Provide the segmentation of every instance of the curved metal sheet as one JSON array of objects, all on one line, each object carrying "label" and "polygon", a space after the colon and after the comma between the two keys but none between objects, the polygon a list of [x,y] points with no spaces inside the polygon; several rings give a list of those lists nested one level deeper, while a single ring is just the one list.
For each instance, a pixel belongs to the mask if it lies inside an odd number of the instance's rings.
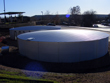
[{"label": "curved metal sheet", "polygon": [[47,42],[76,42],[87,41],[91,41],[98,40],[109,37],[110,36],[106,33],[98,31],[86,30],[80,30],[76,29],[74,30],[56,30],[42,31],[37,31],[23,34],[19,35],[18,36],[19,39],[26,40],[29,38],[33,38],[34,39],[29,41],[32,41]]},{"label": "curved metal sheet", "polygon": [[20,54],[21,54],[32,59],[41,61],[52,62],[64,62],[68,63],[75,62],[79,62],[84,61],[91,60],[104,56],[108,51],[108,37],[103,39],[93,41],[81,42],[41,42],[31,41],[27,41],[19,39],[18,38],[19,50]]},{"label": "curved metal sheet", "polygon": [[48,30],[61,29],[61,27],[59,26],[25,26],[23,27],[12,28],[9,30]]}]

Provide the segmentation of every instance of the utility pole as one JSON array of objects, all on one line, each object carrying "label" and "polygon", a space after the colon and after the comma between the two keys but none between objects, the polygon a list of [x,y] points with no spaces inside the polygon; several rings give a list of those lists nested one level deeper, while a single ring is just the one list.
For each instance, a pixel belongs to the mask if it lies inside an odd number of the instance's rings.
[{"label": "utility pole", "polygon": [[42,15],[42,21],[43,19],[43,11],[41,11]]},{"label": "utility pole", "polygon": [[43,11],[41,11],[42,15],[42,26],[43,24]]},{"label": "utility pole", "polygon": [[3,0],[4,8],[4,22],[5,24],[6,20],[5,17],[6,19],[5,12],[5,0]]}]

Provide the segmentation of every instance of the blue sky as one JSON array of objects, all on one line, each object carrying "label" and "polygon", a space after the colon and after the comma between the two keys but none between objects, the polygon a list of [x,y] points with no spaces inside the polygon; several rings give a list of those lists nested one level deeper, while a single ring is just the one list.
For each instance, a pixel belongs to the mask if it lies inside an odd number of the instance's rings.
[{"label": "blue sky", "polygon": [[[43,11],[44,15],[48,9],[49,12],[50,10],[50,14],[68,14],[69,9],[74,6],[78,6],[76,5],[80,6],[81,10],[81,13],[85,12],[83,11],[92,10],[97,11],[97,14],[109,14],[110,12],[110,0],[5,0],[6,8],[6,12],[14,11],[19,12],[27,12],[22,15],[28,16],[39,15],[43,14],[40,12]],[[0,0],[0,13],[4,12],[3,9],[4,11],[3,6],[3,0]]]}]

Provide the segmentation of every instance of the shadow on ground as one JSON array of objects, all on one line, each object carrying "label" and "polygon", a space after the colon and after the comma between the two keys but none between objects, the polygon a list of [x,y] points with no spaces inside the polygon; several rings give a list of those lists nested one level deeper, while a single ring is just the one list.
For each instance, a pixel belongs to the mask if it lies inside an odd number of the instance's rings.
[{"label": "shadow on ground", "polygon": [[44,62],[33,60],[30,59],[24,56],[21,56],[19,53],[17,47],[18,49],[17,45],[17,41],[13,40],[9,39],[11,38],[7,38],[5,39],[5,43],[3,41],[3,43],[0,43],[2,45],[4,43],[5,45],[11,46],[16,48],[17,49],[13,49],[7,54],[3,54],[5,55],[0,56],[0,64],[6,66],[14,68],[22,69],[26,70],[37,71],[50,72],[65,73],[82,73],[95,72],[99,72],[106,71],[110,70],[110,54],[109,56],[110,50],[110,43],[109,41],[108,53],[104,56],[94,60],[80,62],[74,63],[58,63]]},{"label": "shadow on ground", "polygon": [[65,73],[82,73],[95,72],[99,72],[106,71],[110,70],[110,57],[108,52],[105,56],[104,56],[100,58],[94,60],[88,61],[79,62],[75,63],[57,63],[43,62],[29,59],[29,58],[22,56],[17,52],[19,50],[17,50],[13,53],[14,52],[7,54],[6,54],[2,56],[0,56],[0,64],[6,66],[14,68],[22,69],[26,70],[37,71],[50,72]]}]

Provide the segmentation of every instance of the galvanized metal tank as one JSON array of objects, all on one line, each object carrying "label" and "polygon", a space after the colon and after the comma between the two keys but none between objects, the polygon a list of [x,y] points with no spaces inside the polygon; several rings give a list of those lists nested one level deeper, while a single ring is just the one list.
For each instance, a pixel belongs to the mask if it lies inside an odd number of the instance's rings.
[{"label": "galvanized metal tank", "polygon": [[106,33],[97,31],[87,30],[80,30],[76,29],[74,30],[57,30],[41,31],[37,31],[23,34],[19,35],[18,36],[18,41],[19,51],[21,55],[26,56],[29,58],[36,60],[48,62],[56,62],[67,63],[78,62],[90,60],[98,58],[104,56],[108,51],[108,39],[109,35]]},{"label": "galvanized metal tank", "polygon": [[10,30],[10,38],[14,40],[16,40],[18,35],[21,35],[19,34],[30,32],[44,30],[58,30],[62,28],[59,26],[22,26],[24,27],[20,27],[12,28]]}]

